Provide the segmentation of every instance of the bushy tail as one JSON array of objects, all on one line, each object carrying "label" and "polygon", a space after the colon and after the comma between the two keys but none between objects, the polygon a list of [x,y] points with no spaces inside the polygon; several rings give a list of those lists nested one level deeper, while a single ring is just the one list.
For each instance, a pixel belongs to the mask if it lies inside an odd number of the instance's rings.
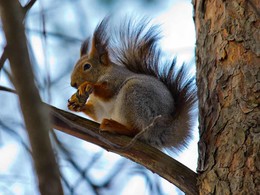
[{"label": "bushy tail", "polygon": [[171,133],[168,133],[168,137],[165,138],[164,147],[169,147],[180,148],[183,146],[187,146],[187,142],[191,136],[193,126],[191,125],[195,123],[195,108],[197,100],[197,93],[194,76],[190,76],[187,66],[183,65],[177,70],[175,60],[170,64],[172,65],[167,66],[163,74],[162,79],[169,89],[174,99],[175,103],[175,108],[172,114],[172,125],[170,129]]}]

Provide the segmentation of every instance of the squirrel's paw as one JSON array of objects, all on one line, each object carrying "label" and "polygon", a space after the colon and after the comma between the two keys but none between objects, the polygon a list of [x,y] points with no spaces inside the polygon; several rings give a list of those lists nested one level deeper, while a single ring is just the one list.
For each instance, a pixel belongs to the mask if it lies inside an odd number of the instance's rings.
[{"label": "squirrel's paw", "polygon": [[85,94],[89,94],[88,95],[92,93],[93,91],[93,85],[88,82],[85,82],[78,87],[78,92],[77,92],[79,96],[85,96]]},{"label": "squirrel's paw", "polygon": [[72,111],[76,111],[78,112],[83,111],[87,100],[89,96],[93,91],[93,87],[90,83],[86,82],[85,82],[79,86],[77,92],[71,96],[71,97],[68,101],[68,108]]},{"label": "squirrel's paw", "polygon": [[76,111],[79,112],[83,110],[85,105],[88,98],[88,94],[86,93],[82,95],[79,95],[79,91],[76,92],[76,93],[72,95],[70,99],[68,101],[68,109],[72,111]]}]

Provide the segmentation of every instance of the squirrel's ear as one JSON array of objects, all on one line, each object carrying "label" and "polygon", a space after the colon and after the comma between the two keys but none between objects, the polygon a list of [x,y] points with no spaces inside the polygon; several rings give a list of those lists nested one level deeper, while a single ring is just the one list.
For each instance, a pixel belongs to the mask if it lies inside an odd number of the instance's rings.
[{"label": "squirrel's ear", "polygon": [[108,49],[109,39],[107,34],[108,30],[108,17],[105,17],[101,22],[96,28],[94,33],[92,41],[92,45],[91,50],[89,55],[90,57],[98,59],[100,63],[104,65],[108,65],[110,64],[109,53],[109,47]]},{"label": "squirrel's ear", "polygon": [[93,37],[91,50],[90,51],[89,56],[92,58],[98,59],[99,62],[104,65],[109,65],[110,62],[109,55],[107,47],[107,43],[102,43],[98,42],[98,40]]},{"label": "squirrel's ear", "polygon": [[87,54],[89,49],[89,47],[90,37],[88,37],[82,44],[80,50],[80,57],[82,57],[82,56]]}]

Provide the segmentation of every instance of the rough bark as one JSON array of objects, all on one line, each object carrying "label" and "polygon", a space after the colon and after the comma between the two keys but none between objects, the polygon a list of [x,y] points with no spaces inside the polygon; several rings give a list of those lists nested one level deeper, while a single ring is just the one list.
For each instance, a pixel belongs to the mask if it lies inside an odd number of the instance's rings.
[{"label": "rough bark", "polygon": [[260,23],[259,19],[260,1],[256,0],[247,1],[242,0],[193,0],[195,12],[195,23],[197,35],[196,61],[197,63],[197,79],[199,103],[199,122],[200,126],[199,159],[198,169],[199,173],[199,186],[200,194],[260,194],[260,111],[259,107],[260,99]]},{"label": "rough bark", "polygon": [[46,107],[42,103],[37,89],[34,83],[34,78],[29,58],[23,24],[23,20],[25,12],[24,11],[17,0],[0,0],[0,12],[7,44],[5,55],[9,59],[13,77],[14,85],[18,93],[21,107],[23,114],[26,127],[29,136],[35,167],[37,173],[40,193],[49,195],[54,194],[56,195],[63,194],[59,174],[58,168],[56,164],[54,155],[51,146],[48,133],[51,127]]}]

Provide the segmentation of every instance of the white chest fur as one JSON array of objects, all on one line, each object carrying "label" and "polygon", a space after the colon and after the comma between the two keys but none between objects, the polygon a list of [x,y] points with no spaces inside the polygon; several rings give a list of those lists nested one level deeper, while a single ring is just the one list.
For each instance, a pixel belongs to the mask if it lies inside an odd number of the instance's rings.
[{"label": "white chest fur", "polygon": [[109,101],[105,101],[100,98],[93,95],[90,95],[88,101],[88,102],[92,104],[95,109],[95,114],[97,119],[96,122],[101,123],[104,118],[108,119],[112,118],[112,115],[114,111],[115,106],[115,102],[116,102],[115,98],[110,99]]}]

